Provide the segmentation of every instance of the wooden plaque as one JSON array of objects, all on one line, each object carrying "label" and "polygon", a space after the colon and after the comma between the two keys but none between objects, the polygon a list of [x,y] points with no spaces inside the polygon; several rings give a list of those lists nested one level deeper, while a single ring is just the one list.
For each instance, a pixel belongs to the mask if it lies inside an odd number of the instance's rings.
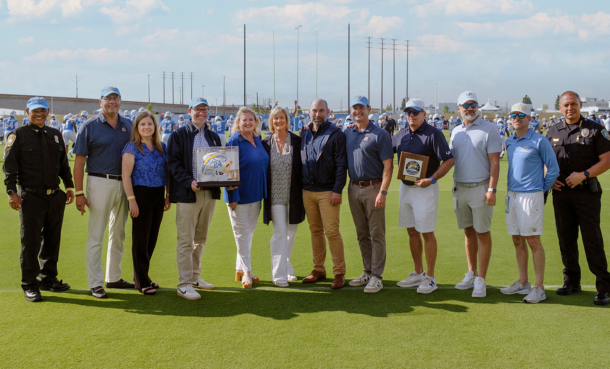
[{"label": "wooden plaque", "polygon": [[399,168],[397,178],[401,180],[411,181],[414,182],[418,180],[426,177],[427,169],[429,158],[428,156],[419,155],[406,152],[402,152],[399,163]]}]

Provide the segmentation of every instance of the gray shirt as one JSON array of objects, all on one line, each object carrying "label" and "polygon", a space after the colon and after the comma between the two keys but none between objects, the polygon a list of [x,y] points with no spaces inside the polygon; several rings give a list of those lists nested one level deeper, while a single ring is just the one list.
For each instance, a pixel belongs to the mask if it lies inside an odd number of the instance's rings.
[{"label": "gray shirt", "polygon": [[209,147],[208,143],[205,137],[205,131],[202,126],[202,129],[200,129],[191,122],[193,121],[188,121],[187,125],[192,131],[197,132],[194,139],[193,148],[192,166],[193,178],[197,181],[197,174],[198,170],[197,165],[197,149],[202,148]]},{"label": "gray shirt", "polygon": [[358,129],[357,125],[344,131],[346,139],[346,148],[347,154],[349,175],[350,179],[357,181],[365,181],[382,178],[384,166],[382,161],[388,159],[393,159],[393,151],[392,140],[388,132],[369,121],[368,125],[361,133]]},{"label": "gray shirt", "polygon": [[89,173],[96,173],[117,175],[121,175],[122,171],[122,150],[129,141],[131,137],[132,123],[129,119],[119,115],[119,119],[115,128],[108,123],[104,115],[101,113],[82,124],[78,136],[74,149],[74,153],[86,157],[86,171]]},{"label": "gray shirt", "polygon": [[450,149],[455,161],[453,179],[457,182],[472,183],[481,182],[490,178],[490,162],[487,154],[502,152],[502,142],[497,127],[479,116],[478,115],[475,121],[466,127],[462,124],[453,129],[450,140]]}]

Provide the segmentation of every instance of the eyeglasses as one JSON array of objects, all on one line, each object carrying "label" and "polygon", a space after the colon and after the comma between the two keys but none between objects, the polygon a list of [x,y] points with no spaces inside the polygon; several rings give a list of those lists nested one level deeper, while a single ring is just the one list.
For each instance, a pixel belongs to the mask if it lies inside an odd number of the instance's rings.
[{"label": "eyeglasses", "polygon": [[209,111],[209,109],[207,108],[204,108],[200,109],[193,109],[195,112],[200,113],[204,113]]},{"label": "eyeglasses", "polygon": [[511,113],[510,116],[512,119],[517,119],[515,118],[519,117],[519,119],[524,119],[526,116],[526,114],[522,113],[516,114],[518,113]]},{"label": "eyeglasses", "polygon": [[108,102],[109,101],[120,101],[121,98],[118,96],[107,96],[102,98],[103,100]]},{"label": "eyeglasses", "polygon": [[478,107],[478,103],[476,102],[472,102],[474,103],[466,103],[459,105],[461,106],[465,109],[468,109],[470,106],[472,109],[476,109]]},{"label": "eyeglasses", "polygon": [[416,116],[420,114],[423,110],[407,110],[404,112],[408,115],[406,116]]}]

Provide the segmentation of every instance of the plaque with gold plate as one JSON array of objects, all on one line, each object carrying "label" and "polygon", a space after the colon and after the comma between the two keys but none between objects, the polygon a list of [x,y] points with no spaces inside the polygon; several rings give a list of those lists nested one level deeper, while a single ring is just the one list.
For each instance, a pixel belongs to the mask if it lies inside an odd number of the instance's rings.
[{"label": "plaque with gold plate", "polygon": [[419,155],[406,152],[402,152],[399,163],[399,168],[397,178],[401,180],[411,181],[414,182],[418,180],[426,177],[427,169],[429,158],[428,156]]},{"label": "plaque with gold plate", "polygon": [[238,147],[204,147],[196,149],[197,186],[201,188],[237,186],[241,185],[239,169],[239,154]]}]

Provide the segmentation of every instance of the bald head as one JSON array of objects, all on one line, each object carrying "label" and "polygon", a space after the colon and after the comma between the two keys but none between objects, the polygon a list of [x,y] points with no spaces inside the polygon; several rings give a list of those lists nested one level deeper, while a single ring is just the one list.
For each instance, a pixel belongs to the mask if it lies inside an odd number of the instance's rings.
[{"label": "bald head", "polygon": [[573,124],[577,123],[580,119],[580,110],[582,107],[582,102],[578,94],[572,91],[567,91],[562,94],[560,98],[559,104],[559,108],[563,114],[568,124]]},{"label": "bald head", "polygon": [[317,99],[313,100],[310,106],[310,109],[314,107],[322,107],[322,106],[326,109],[328,109],[328,105],[326,101],[322,99]]},{"label": "bald head", "polygon": [[314,129],[317,130],[317,128],[326,121],[329,114],[328,106],[326,101],[322,99],[315,99],[311,104],[309,110],[309,114],[314,125]]},{"label": "bald head", "polygon": [[565,91],[560,97],[560,101],[564,99],[564,98],[571,97],[579,102],[581,101],[579,96],[576,92],[570,91]]}]

